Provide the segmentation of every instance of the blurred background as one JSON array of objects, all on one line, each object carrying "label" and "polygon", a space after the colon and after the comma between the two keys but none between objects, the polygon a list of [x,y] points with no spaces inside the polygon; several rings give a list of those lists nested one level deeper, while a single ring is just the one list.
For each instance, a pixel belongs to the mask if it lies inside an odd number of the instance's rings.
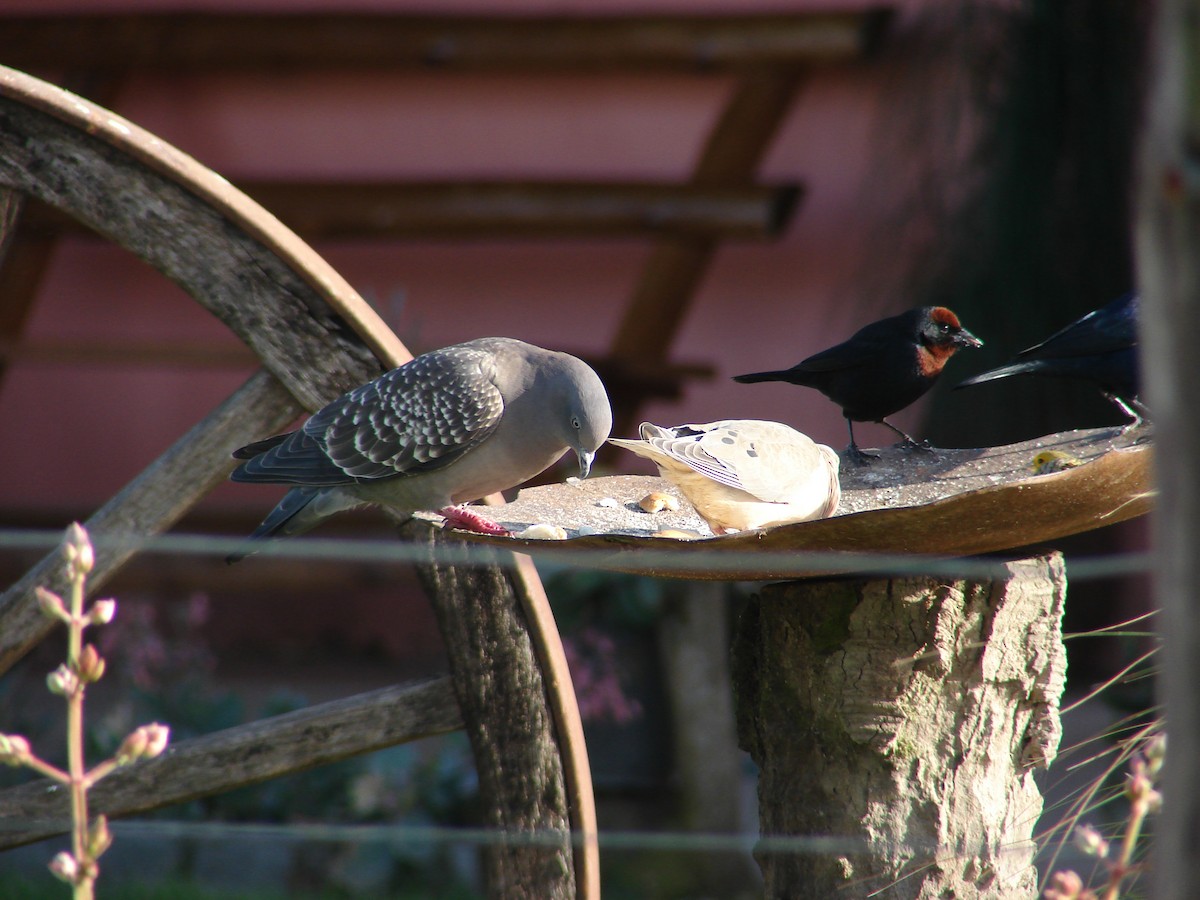
[{"label": "blurred background", "polygon": [[[483,335],[510,335],[592,360],[612,389],[619,435],[646,419],[666,424],[734,417],[779,419],[838,449],[847,443],[841,411],[817,392],[783,385],[735,385],[731,374],[792,365],[873,320],[918,305],[948,305],[987,346],[953,359],[936,391],[892,421],[940,446],[976,447],[1123,420],[1091,387],[1018,378],[955,393],[949,389],[1131,288],[1130,166],[1141,109],[1144,39],[1152,4],[1130,0],[900,0],[883,5],[837,0],[358,0],[351,4],[317,0],[6,0],[0,7],[0,60],[104,104],[227,177],[296,230],[368,299],[414,354]],[[255,371],[253,354],[202,308],[147,265],[45,209],[26,214],[0,272],[0,527],[57,529],[86,517]],[[171,722],[178,738],[280,710],[445,671],[435,622],[414,577],[393,565],[256,559],[228,569],[218,557],[140,556],[105,590],[123,601],[99,741],[149,714]],[[703,687],[687,684],[672,643],[710,635],[712,666],[725,667],[723,637],[747,584],[725,589],[549,569],[542,573],[564,630],[587,723],[603,829],[754,832],[753,771],[732,740],[727,678]],[[470,753],[459,734],[198,805],[185,816],[283,822],[388,821],[472,823]],[[154,854],[163,877],[196,878],[213,889],[260,874],[264,890],[335,890],[365,896],[473,896],[478,887],[471,847],[424,846],[407,853],[333,844],[236,862],[185,842]],[[604,855],[609,896],[733,896],[756,889],[748,854],[697,864],[695,854],[628,850]],[[1067,631],[1082,631],[1124,619],[1150,607],[1144,577],[1072,584]],[[226,484],[186,517],[178,532],[246,534],[279,492]],[[0,718],[51,729],[46,701],[28,702],[61,648],[47,645],[0,682]],[[1128,664],[1139,645],[1113,640],[1071,643],[1071,690],[1082,691]],[[1144,525],[1137,521],[1059,543],[1071,559],[1145,547]],[[464,34],[414,56],[372,39],[373,19]],[[730,738],[714,754],[734,777],[715,783],[680,756],[714,729]],[[333,520],[321,535],[388,537],[386,519],[368,511]],[[651,44],[611,37],[614,23],[649,23],[683,37]],[[712,690],[712,722],[676,714],[681,692]],[[0,546],[0,580],[15,580],[38,556]],[[637,459],[610,450],[598,472],[650,471]],[[857,432],[864,447],[890,442],[890,431],[865,424]],[[687,38],[699,20],[706,40]]]}]

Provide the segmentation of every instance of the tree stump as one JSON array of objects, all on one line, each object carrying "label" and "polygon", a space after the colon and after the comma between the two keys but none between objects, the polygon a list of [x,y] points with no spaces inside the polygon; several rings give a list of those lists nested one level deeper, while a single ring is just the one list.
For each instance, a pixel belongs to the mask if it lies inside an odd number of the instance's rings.
[{"label": "tree stump", "polygon": [[[1032,833],[1043,806],[1032,772],[1053,760],[1061,734],[1058,710],[1067,665],[1061,627],[1066,581],[1062,556],[1056,554],[1008,563],[1006,577],[985,584],[934,578],[836,578],[771,584],[749,602],[740,620],[733,653],[739,741],[760,767],[759,795],[762,842],[756,850],[768,898],[1021,898],[1037,895]],[[776,852],[769,839],[780,836],[820,836],[838,844],[833,852]]]}]

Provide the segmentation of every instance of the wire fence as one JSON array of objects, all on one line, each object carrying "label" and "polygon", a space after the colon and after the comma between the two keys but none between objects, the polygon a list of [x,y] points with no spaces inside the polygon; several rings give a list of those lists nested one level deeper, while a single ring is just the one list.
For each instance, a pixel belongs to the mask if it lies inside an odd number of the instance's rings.
[{"label": "wire fence", "polygon": [[[1005,576],[1004,562],[998,558],[835,551],[754,551],[713,553],[710,568],[727,580],[741,572],[757,572],[769,567],[785,576],[837,575],[930,576],[983,581]],[[377,563],[410,564],[435,562],[447,565],[503,565],[503,555],[495,545],[465,541],[455,545],[444,544],[432,549],[396,540],[307,538],[263,542],[255,551],[261,557],[335,563]],[[245,548],[245,539],[195,534],[168,534],[149,536],[109,534],[92,538],[98,554],[136,547],[139,553],[199,556],[223,558]],[[1139,551],[1071,558],[1070,575],[1074,582],[1152,573],[1152,554]],[[602,552],[552,546],[543,551],[527,544],[515,549],[545,566],[590,569],[612,568]],[[0,529],[0,549],[51,551],[63,541],[61,531],[37,529]],[[693,556],[683,561],[678,553],[639,546],[637,554],[639,568],[665,573],[688,573],[704,567],[704,552],[699,563]]]},{"label": "wire fence", "polygon": [[[226,841],[249,842],[268,840],[296,844],[328,843],[397,847],[464,847],[584,845],[585,835],[553,830],[500,831],[492,828],[314,822],[257,823],[156,818],[112,823],[116,840],[135,837],[196,842]],[[814,575],[926,576],[982,582],[1006,575],[1004,561],[991,557],[972,558],[812,551],[724,553],[712,554],[712,567],[726,580],[740,571],[762,571],[765,554],[772,569],[807,577]],[[602,829],[597,837],[601,851],[620,851],[748,855],[793,854],[839,857],[862,852],[863,842],[836,836],[769,835],[757,832],[721,833],[656,828],[651,830]],[[495,545],[466,541],[417,546],[394,539],[340,539],[307,537],[263,543],[257,552],[263,557],[333,564],[356,563],[408,565],[433,561],[447,565],[505,565],[506,554]],[[196,534],[128,535],[97,534],[92,538],[98,556],[135,547],[140,554],[221,558],[246,547],[243,538]],[[1123,552],[1070,558],[1069,575],[1072,583],[1147,575],[1154,571],[1149,552]],[[605,560],[592,550],[572,550],[569,546],[521,547],[543,571],[604,568]],[[51,552],[62,543],[62,532],[48,529],[1,529],[0,553]],[[1145,627],[1153,612],[1091,631],[1063,636],[1068,640],[1091,638],[1144,639],[1153,636]],[[638,564],[662,573],[697,571],[696,557],[681,561],[677,553],[639,546]],[[69,821],[0,818],[0,831],[42,828],[67,831]],[[1058,841],[1052,859],[1062,856],[1064,836],[1081,811],[1071,806],[1066,825],[1053,825],[1054,833],[1040,835],[1047,844]],[[1084,758],[1111,776],[1114,750],[1108,747]],[[1118,675],[1125,678],[1149,660],[1146,654]],[[1135,725],[1116,724],[1110,733],[1137,732]],[[1095,690],[1063,710],[1072,710],[1099,693]],[[939,848],[916,848],[933,860]],[[1113,802],[1111,790],[1103,795],[1104,803]]]}]

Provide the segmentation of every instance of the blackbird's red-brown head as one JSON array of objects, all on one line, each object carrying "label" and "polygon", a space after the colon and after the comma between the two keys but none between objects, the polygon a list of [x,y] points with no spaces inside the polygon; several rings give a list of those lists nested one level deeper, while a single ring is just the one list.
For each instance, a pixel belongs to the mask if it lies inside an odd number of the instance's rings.
[{"label": "blackbird's red-brown head", "polygon": [[919,343],[920,366],[923,373],[930,375],[938,374],[949,358],[958,350],[964,348],[978,348],[984,343],[964,327],[955,313],[946,307],[929,307],[924,310],[920,328]]}]

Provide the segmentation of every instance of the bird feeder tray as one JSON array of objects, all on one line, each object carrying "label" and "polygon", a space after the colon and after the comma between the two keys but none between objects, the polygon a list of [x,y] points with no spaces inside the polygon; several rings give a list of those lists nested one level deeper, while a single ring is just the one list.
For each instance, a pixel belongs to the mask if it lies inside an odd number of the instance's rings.
[{"label": "bird feeder tray", "polygon": [[[536,554],[545,560],[645,575],[716,580],[773,580],[864,569],[864,554],[917,554],[950,558],[1009,550],[1088,531],[1146,514],[1153,506],[1152,446],[1147,428],[1128,431],[1110,428],[1067,432],[1000,447],[973,449],[937,449],[933,454],[892,448],[879,451],[881,458],[865,468],[842,462],[842,498],[837,513],[830,518],[714,537],[675,487],[661,478],[641,475],[604,476],[526,489],[513,502],[488,510],[493,519],[518,534],[537,523],[559,527],[567,539],[494,536],[462,533],[465,539]],[[1061,451],[1080,464],[1047,474],[1032,474],[1033,458],[1043,450]],[[678,511],[644,512],[638,502],[654,491],[678,498]],[[846,554],[845,567],[830,563],[829,554]],[[819,564],[804,554],[825,553]]]}]

